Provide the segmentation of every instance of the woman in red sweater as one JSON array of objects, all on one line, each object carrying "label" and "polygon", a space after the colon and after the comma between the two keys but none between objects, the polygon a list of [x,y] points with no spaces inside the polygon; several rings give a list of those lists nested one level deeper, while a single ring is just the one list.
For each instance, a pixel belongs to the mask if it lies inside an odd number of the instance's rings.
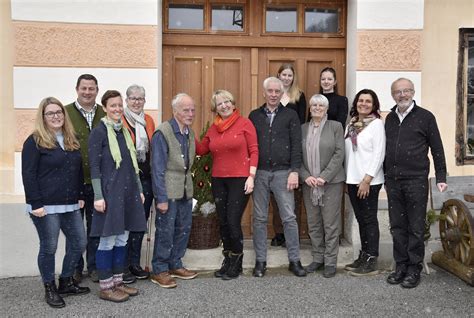
[{"label": "woman in red sweater", "polygon": [[243,236],[241,226],[241,219],[249,198],[249,194],[254,190],[254,179],[258,162],[258,146],[256,132],[254,127],[250,120],[241,116],[235,105],[235,100],[230,92],[223,90],[216,90],[211,99],[211,109],[216,115],[213,125],[209,129],[201,142],[196,142],[196,153],[201,156],[210,152],[213,158],[212,177],[212,190],[220,223],[220,232],[223,243],[223,250],[224,260],[220,269],[215,272],[215,276],[226,280],[237,278],[242,271],[243,247]]}]

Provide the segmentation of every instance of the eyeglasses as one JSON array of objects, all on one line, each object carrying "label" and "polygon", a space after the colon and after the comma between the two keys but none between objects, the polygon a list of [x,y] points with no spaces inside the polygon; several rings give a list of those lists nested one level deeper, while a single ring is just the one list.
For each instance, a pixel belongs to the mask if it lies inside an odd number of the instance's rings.
[{"label": "eyeglasses", "polygon": [[396,96],[401,96],[402,94],[405,95],[410,94],[415,90],[411,89],[404,89],[402,90],[392,91],[392,94]]},{"label": "eyeglasses", "polygon": [[128,97],[128,101],[129,100],[132,102],[138,101],[139,102],[144,102],[145,100],[145,98],[141,97]]},{"label": "eyeglasses", "polygon": [[51,119],[55,117],[55,116],[59,117],[59,118],[64,116],[64,114],[62,110],[58,110],[60,111],[52,112],[48,112],[44,113],[44,116],[49,119]]},{"label": "eyeglasses", "polygon": [[233,103],[229,100],[225,100],[227,101],[224,101],[216,105],[216,107],[220,107],[225,105],[225,104],[229,105],[227,104],[231,104]]}]

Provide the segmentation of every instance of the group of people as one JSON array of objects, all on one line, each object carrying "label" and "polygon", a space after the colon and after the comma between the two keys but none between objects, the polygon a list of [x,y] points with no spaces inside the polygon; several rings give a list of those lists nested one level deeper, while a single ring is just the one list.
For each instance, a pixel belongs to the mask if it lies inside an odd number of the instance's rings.
[{"label": "group of people", "polygon": [[[414,85],[409,79],[401,78],[392,83],[391,92],[396,103],[383,123],[377,94],[368,88],[359,91],[353,101],[347,126],[348,98],[337,94],[336,71],[331,67],[324,68],[320,75],[320,92],[310,97],[307,108],[305,95],[297,84],[295,69],[291,64],[282,64],[275,77],[268,77],[263,83],[264,104],[251,112],[248,119],[241,115],[233,95],[227,90],[216,90],[211,97],[211,110],[216,117],[201,141],[196,138],[191,127],[196,111],[193,98],[182,92],[172,99],[173,117],[156,127],[152,118],[144,112],[145,88],[134,84],[126,90],[125,107],[120,91],[108,90],[103,94],[100,105],[95,102],[99,90],[97,78],[89,74],[80,75],[76,83],[77,101],[65,106],[53,96],[43,99],[38,108],[35,130],[24,143],[22,154],[22,173],[28,212],[37,230],[40,241],[38,264],[44,285],[46,302],[53,307],[65,307],[64,296],[90,293],[90,288],[80,286],[84,265],[82,254],[85,250],[89,277],[100,284],[99,298],[120,303],[140,293],[128,284],[138,279],[148,279],[164,288],[177,287],[176,279],[193,279],[199,274],[184,267],[181,259],[185,254],[191,228],[193,187],[191,168],[195,155],[212,154],[213,160],[211,184],[219,220],[224,260],[214,275],[224,280],[236,279],[242,272],[243,244],[241,221],[251,193],[253,198],[253,241],[256,257],[253,277],[263,277],[267,269],[267,229],[269,205],[273,206],[275,235],[270,244],[287,247],[290,272],[299,277],[322,269],[325,278],[334,277],[336,271],[341,223],[341,204],[344,191],[348,193],[359,227],[361,249],[358,258],[344,267],[354,276],[377,274],[379,235],[377,215],[379,191],[384,184],[387,191],[394,258],[397,266],[387,279],[388,283],[410,288],[418,286],[424,255],[424,224],[428,194],[429,148],[432,154],[439,192],[446,189],[446,166],[441,139],[434,116],[414,102]],[[157,212],[151,273],[140,267],[142,242],[153,202]],[[313,259],[306,268],[300,263],[299,218],[301,201],[305,206]],[[60,230],[66,235],[66,249],[58,287],[55,280],[55,255]]]}]

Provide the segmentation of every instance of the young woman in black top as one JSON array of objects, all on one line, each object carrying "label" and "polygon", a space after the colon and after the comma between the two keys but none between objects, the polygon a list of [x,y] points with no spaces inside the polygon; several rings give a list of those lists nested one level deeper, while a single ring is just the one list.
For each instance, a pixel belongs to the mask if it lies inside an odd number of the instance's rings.
[{"label": "young woman in black top", "polygon": [[320,91],[319,93],[324,95],[329,101],[329,108],[327,113],[328,117],[328,120],[334,120],[340,122],[344,130],[345,130],[348,113],[348,99],[344,96],[338,95],[337,87],[337,83],[336,72],[334,68],[330,67],[325,67],[320,74]]},{"label": "young woman in black top", "polygon": [[[284,106],[297,112],[300,124],[305,122],[307,111],[307,105],[304,93],[299,87],[297,81],[297,76],[293,65],[289,63],[285,63],[280,66],[276,76],[283,82],[284,92],[280,102]],[[283,232],[283,226],[278,211],[277,204],[272,194],[270,203],[271,202],[273,213],[273,227],[275,235],[271,242],[271,246],[285,246],[285,238]],[[301,188],[295,190],[295,213],[298,225],[300,224],[301,209],[302,203],[302,195]]]}]

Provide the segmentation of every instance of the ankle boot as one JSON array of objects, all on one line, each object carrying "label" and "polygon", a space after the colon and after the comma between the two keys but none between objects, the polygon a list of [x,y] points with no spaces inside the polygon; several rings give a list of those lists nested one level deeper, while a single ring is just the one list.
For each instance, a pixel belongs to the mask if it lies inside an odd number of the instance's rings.
[{"label": "ankle boot", "polygon": [[87,287],[83,287],[79,286],[73,278],[74,277],[60,277],[59,279],[59,283],[58,292],[61,296],[78,295],[86,294],[90,292],[90,289]]},{"label": "ankle boot", "polygon": [[367,256],[365,251],[360,250],[358,258],[352,263],[345,266],[344,269],[348,271],[353,271],[361,266],[364,261],[366,258]]},{"label": "ankle boot", "polygon": [[222,277],[223,280],[229,280],[237,278],[242,272],[243,253],[238,254],[230,253],[230,265],[227,271]]},{"label": "ankle boot", "polygon": [[48,305],[49,305],[54,308],[61,308],[65,306],[65,303],[62,297],[58,294],[55,283],[54,281],[48,283],[44,283],[45,291],[45,299]]},{"label": "ankle boot", "polygon": [[214,272],[214,276],[220,278],[226,273],[229,268],[230,264],[230,256],[231,252],[227,250],[224,250],[222,253],[224,257],[224,259],[223,261],[220,269]]},{"label": "ankle boot", "polygon": [[377,257],[366,254],[366,256],[363,260],[362,264],[357,268],[351,272],[352,277],[353,276],[366,276],[378,274],[379,272],[377,269]]}]

